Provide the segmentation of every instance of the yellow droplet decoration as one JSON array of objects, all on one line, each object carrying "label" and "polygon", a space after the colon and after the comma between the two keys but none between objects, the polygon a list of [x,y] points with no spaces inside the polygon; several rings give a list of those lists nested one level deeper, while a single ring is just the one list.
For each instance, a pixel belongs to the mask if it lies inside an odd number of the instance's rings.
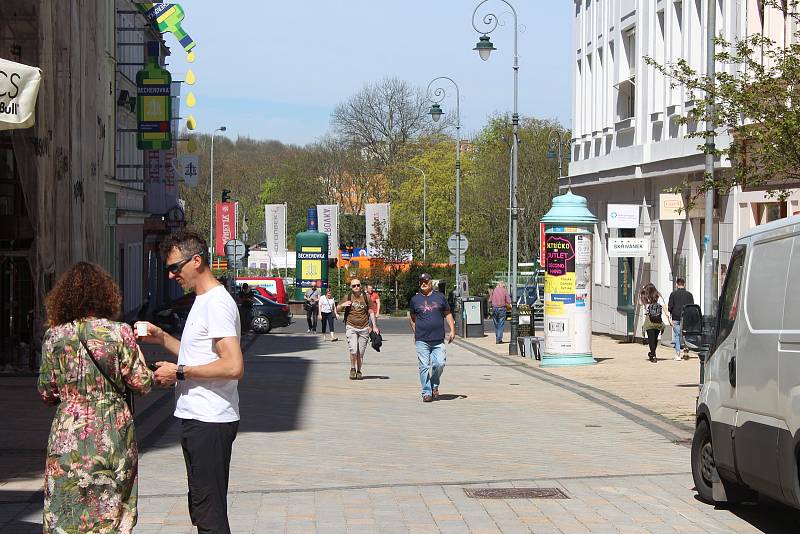
[{"label": "yellow droplet decoration", "polygon": [[190,51],[187,55],[187,62],[192,63],[195,61],[195,53],[194,51]]},{"label": "yellow droplet decoration", "polygon": [[192,70],[188,70],[185,76],[185,83],[189,85],[193,85],[196,83],[196,79],[195,75]]},{"label": "yellow droplet decoration", "polygon": [[195,130],[196,126],[196,121],[193,115],[190,115],[187,120],[186,125],[187,129],[191,130]]},{"label": "yellow droplet decoration", "polygon": [[186,102],[185,102],[188,107],[193,107],[196,105],[197,101],[193,93],[194,92],[189,92],[186,98]]},{"label": "yellow droplet decoration", "polygon": [[192,154],[197,152],[197,143],[195,139],[190,137],[188,140],[187,145],[187,151]]}]

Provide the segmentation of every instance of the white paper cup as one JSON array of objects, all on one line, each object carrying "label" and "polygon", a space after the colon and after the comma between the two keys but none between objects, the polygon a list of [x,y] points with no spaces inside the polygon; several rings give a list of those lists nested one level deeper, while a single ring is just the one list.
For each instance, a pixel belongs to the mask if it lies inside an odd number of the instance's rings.
[{"label": "white paper cup", "polygon": [[148,327],[147,323],[141,322],[135,324],[138,337],[146,337],[148,334]]}]

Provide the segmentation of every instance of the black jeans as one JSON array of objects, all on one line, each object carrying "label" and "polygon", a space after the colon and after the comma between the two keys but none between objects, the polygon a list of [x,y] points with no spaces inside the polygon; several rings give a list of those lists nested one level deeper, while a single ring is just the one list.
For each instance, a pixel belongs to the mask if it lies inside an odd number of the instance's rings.
[{"label": "black jeans", "polygon": [[651,358],[655,358],[658,339],[660,333],[660,329],[649,329],[646,330],[648,345],[650,350],[649,355]]},{"label": "black jeans", "polygon": [[192,524],[198,527],[198,534],[230,534],[227,512],[227,496],[232,446],[238,430],[238,421],[226,423],[210,423],[187,419],[181,419],[181,443],[186,465],[189,490],[188,495],[189,511]]},{"label": "black jeans", "polygon": [[331,334],[335,333],[334,332],[334,312],[328,313],[322,312],[322,334],[326,333],[326,325]]},{"label": "black jeans", "polygon": [[318,306],[311,306],[306,312],[307,321],[308,325],[308,329],[316,333],[317,328],[317,324],[318,316],[319,311]]}]

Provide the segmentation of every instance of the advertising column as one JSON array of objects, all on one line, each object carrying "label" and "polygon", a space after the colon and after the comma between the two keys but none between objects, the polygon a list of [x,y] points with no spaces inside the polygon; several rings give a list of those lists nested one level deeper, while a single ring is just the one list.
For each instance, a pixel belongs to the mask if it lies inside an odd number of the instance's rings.
[{"label": "advertising column", "polygon": [[295,298],[301,301],[303,290],[310,287],[328,287],[328,235],[318,231],[317,208],[309,208],[307,212],[307,231],[296,234],[296,247]]},{"label": "advertising column", "polygon": [[541,219],[545,226],[544,251],[545,280],[544,295],[544,349],[540,365],[544,367],[585,365],[596,363],[592,355],[591,345],[592,337],[592,250],[593,226],[598,220],[587,208],[586,199],[570,193],[554,198],[552,209]]}]

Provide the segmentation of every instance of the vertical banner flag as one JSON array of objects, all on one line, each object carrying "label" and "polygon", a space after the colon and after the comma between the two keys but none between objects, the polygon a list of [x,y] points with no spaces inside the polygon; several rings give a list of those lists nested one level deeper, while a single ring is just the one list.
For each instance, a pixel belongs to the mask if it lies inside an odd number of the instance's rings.
[{"label": "vertical banner flag", "polygon": [[286,204],[269,204],[265,206],[265,228],[267,248],[270,255],[272,264],[283,264],[285,267],[286,249]]},{"label": "vertical banner flag", "polygon": [[5,130],[27,128],[33,126],[35,121],[35,107],[41,79],[41,69],[14,62],[0,58],[0,73],[5,76],[0,77],[0,130]]},{"label": "vertical banner flag", "polygon": [[334,251],[338,251],[339,247],[339,204],[332,205],[317,205],[318,223],[318,231],[328,234],[328,249],[329,257],[334,257]]},{"label": "vertical banner flag", "polygon": [[386,239],[388,235],[389,225],[389,203],[377,203],[373,204],[366,204],[365,208],[366,226],[366,239],[368,256],[372,257],[381,252],[376,250],[376,237]]},{"label": "vertical banner flag", "polygon": [[221,202],[216,204],[215,249],[215,253],[220,256],[225,256],[225,243],[231,239],[235,239],[236,233],[236,202]]}]

